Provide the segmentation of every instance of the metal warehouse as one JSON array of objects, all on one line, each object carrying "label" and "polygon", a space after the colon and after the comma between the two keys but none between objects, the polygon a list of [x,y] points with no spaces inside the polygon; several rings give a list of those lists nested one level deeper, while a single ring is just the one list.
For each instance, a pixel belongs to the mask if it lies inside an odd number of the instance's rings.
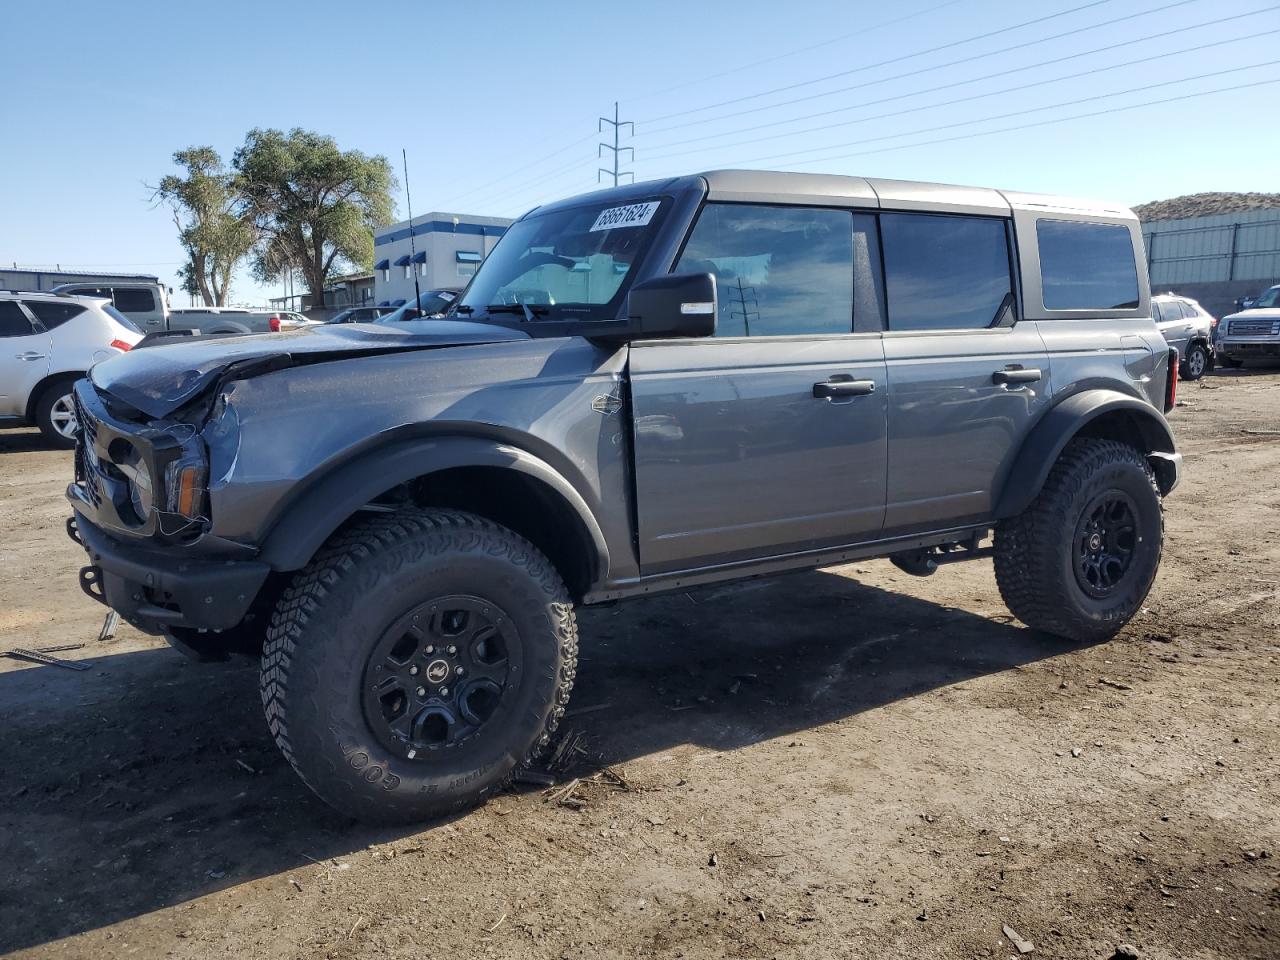
[{"label": "metal warehouse", "polygon": [[1146,222],[1142,225],[1153,292],[1172,292],[1195,298],[1213,315],[1220,316],[1233,312],[1236,298],[1252,295],[1280,281],[1280,206],[1191,218]]},{"label": "metal warehouse", "polygon": [[415,275],[420,289],[463,288],[513,220],[507,218],[472,216],[440,212],[432,212],[379,229],[374,236],[374,295],[376,303],[394,305],[414,297]]}]

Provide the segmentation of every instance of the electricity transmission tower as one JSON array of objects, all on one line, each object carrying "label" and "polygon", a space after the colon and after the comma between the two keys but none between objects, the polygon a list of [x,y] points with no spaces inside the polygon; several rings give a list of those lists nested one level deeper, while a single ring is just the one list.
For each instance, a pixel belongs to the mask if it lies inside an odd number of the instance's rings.
[{"label": "electricity transmission tower", "polygon": [[634,136],[634,122],[619,120],[618,104],[616,101],[613,120],[606,117],[599,117],[598,132],[602,132],[605,124],[611,125],[613,136],[613,144],[602,142],[598,144],[598,158],[602,156],[603,150],[607,149],[612,152],[612,169],[598,168],[597,183],[605,176],[612,176],[613,186],[618,186],[620,177],[629,176],[634,183],[634,173],[630,171],[623,171],[619,169],[620,152],[630,151],[630,159],[634,163],[634,149],[630,147],[624,147],[619,145],[620,131],[621,127],[626,126],[630,128],[630,135]]},{"label": "electricity transmission tower", "polygon": [[[750,323],[753,316],[758,321],[760,316],[758,308],[758,300],[755,294],[755,288],[751,286],[744,286],[740,276],[736,283],[736,288],[731,288],[731,292],[737,305],[730,310],[732,318],[741,318],[744,325],[744,335],[750,336]],[[749,309],[749,304],[757,309]]]}]

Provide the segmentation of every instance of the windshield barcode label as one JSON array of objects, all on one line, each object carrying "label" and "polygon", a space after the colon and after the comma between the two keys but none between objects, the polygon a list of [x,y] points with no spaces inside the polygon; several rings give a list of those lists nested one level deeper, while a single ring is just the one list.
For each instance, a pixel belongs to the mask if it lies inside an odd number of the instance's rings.
[{"label": "windshield barcode label", "polygon": [[606,209],[601,212],[589,232],[595,232],[618,228],[640,227],[648,224],[660,205],[659,200]]}]

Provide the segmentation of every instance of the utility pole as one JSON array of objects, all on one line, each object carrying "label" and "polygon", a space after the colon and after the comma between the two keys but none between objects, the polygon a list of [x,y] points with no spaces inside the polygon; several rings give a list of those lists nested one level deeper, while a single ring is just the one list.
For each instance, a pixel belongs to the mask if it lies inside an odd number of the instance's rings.
[{"label": "utility pole", "polygon": [[[744,324],[744,335],[750,336],[750,319],[753,314],[759,319],[758,301],[753,287],[744,287],[741,276],[736,281],[736,298],[739,306],[731,311],[731,315],[736,318],[740,316]],[[749,309],[748,303],[752,304],[756,309]]]},{"label": "utility pole", "polygon": [[613,186],[618,186],[620,176],[629,176],[634,183],[634,173],[630,171],[623,171],[619,169],[620,152],[630,151],[630,159],[634,163],[634,149],[630,147],[622,147],[619,143],[621,126],[626,126],[630,128],[630,134],[634,137],[634,123],[629,121],[620,121],[618,103],[615,102],[614,118],[599,117],[598,132],[602,132],[605,124],[612,125],[613,141],[612,145],[604,142],[598,144],[598,159],[602,156],[603,150],[607,149],[612,152],[612,170],[602,167],[598,169],[598,183],[605,176],[612,176]]}]

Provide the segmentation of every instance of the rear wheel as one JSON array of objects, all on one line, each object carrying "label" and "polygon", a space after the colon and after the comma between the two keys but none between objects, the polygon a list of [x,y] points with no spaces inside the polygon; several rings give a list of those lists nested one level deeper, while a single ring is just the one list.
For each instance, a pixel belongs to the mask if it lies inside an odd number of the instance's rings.
[{"label": "rear wheel", "polygon": [[407,823],[465,808],[498,791],[547,745],[567,702],[576,671],[577,627],[567,589],[548,560],[533,545],[506,528],[462,512],[408,510],[375,518],[337,535],[297,577],[279,601],[264,649],[261,690],[268,723],[282,752],[310,788],[335,808],[358,819]]},{"label": "rear wheel", "polygon": [[1032,505],[1019,516],[1000,523],[995,532],[995,570],[1000,592],[1011,612],[1028,626],[1078,641],[1094,642],[1111,638],[1133,617],[1146,597],[1159,566],[1163,535],[1162,503],[1153,472],[1140,451],[1117,441],[1086,438],[1069,442]]},{"label": "rear wheel", "polygon": [[35,412],[35,423],[49,442],[59,447],[68,448],[74,447],[79,428],[75,413],[72,391],[77,378],[71,377],[55,381],[44,389],[36,403]]},{"label": "rear wheel", "polygon": [[1189,349],[1187,356],[1181,366],[1181,375],[1183,379],[1193,381],[1201,379],[1209,367],[1209,355],[1207,349],[1201,344],[1194,344]]}]

